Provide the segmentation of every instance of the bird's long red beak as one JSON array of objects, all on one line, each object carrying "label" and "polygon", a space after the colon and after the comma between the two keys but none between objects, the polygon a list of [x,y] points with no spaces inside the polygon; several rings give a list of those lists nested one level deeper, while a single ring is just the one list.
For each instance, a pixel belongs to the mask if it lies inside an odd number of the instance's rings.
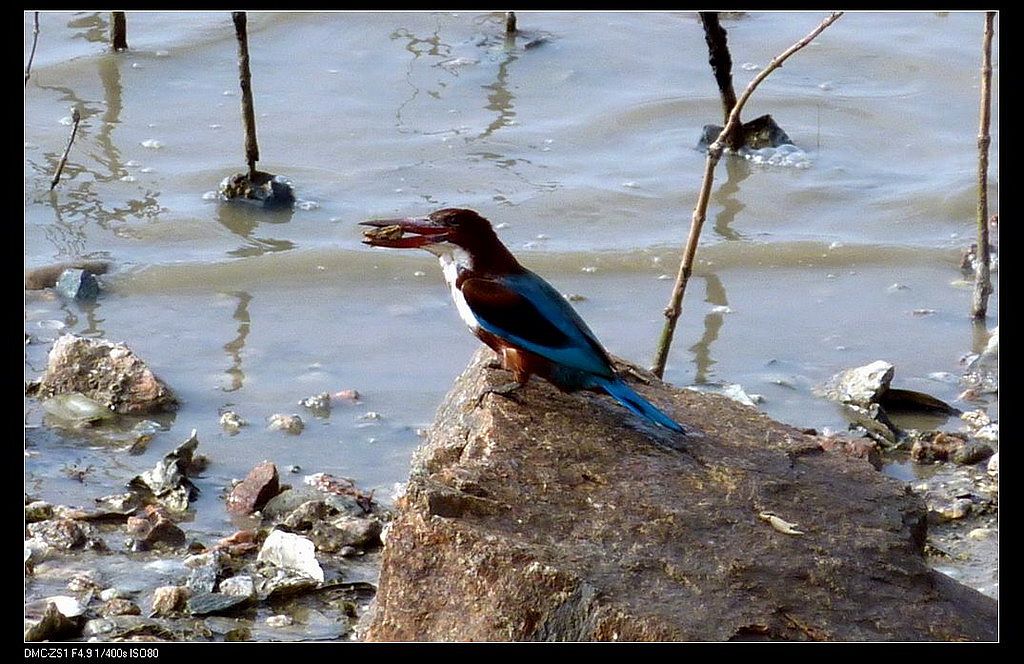
[{"label": "bird's long red beak", "polygon": [[427,217],[411,217],[407,218],[360,221],[360,225],[370,226],[377,230],[364,231],[363,243],[372,246],[395,248],[417,248],[436,243],[446,241],[448,228],[432,221]]}]

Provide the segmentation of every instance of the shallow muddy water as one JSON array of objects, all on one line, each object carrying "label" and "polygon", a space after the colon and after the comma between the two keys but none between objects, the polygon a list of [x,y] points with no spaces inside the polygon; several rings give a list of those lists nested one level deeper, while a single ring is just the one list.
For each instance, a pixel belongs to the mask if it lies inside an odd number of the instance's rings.
[{"label": "shallow muddy water", "polygon": [[[502,14],[454,12],[250,13],[249,40],[262,169],[291,178],[299,200],[293,211],[277,212],[220,204],[211,194],[224,177],[243,169],[235,38],[229,13],[128,13],[129,52],[110,54],[105,43],[109,13],[41,13],[38,46],[25,94],[25,264],[31,268],[79,256],[109,259],[115,265],[96,304],[65,303],[49,292],[25,292],[26,380],[40,374],[51,341],[65,331],[126,342],[175,390],[183,404],[140,456],[53,421],[34,400],[26,399],[26,492],[52,502],[75,505],[112,492],[198,430],[201,451],[211,458],[188,534],[209,541],[234,529],[219,498],[224,487],[264,458],[285,469],[349,476],[387,502],[447,390],[478,344],[460,322],[434,259],[425,253],[371,250],[360,243],[363,218],[422,214],[444,206],[472,207],[500,226],[499,234],[520,259],[563,291],[585,297],[574,305],[612,354],[649,366],[705,161],[695,147],[703,125],[722,121],[700,24],[693,13],[520,12],[517,44],[504,44]],[[927,392],[966,410],[977,406],[955,400],[963,387],[928,376],[961,373],[960,357],[983,348],[987,336],[968,319],[971,291],[958,268],[960,253],[973,239],[982,13],[848,13],[761,85],[743,117],[771,113],[801,150],[788,165],[758,164],[731,156],[721,162],[698,257],[665,377],[675,385],[738,383],[774,418],[802,427],[846,429],[840,410],[810,391],[839,370],[883,358],[896,366],[895,386]],[[726,20],[737,88],[825,17],[812,13],[752,13]],[[313,393],[357,389],[362,399],[317,418],[296,403]],[[997,26],[990,182],[991,212],[998,213],[999,81]],[[83,117],[61,184],[50,193],[50,177],[66,143],[73,104]],[[298,437],[265,429],[269,415],[298,412],[308,425]],[[222,409],[236,410],[250,425],[230,436],[217,423]],[[25,14],[25,61],[31,48],[32,12]],[[998,325],[998,286],[986,326]],[[92,467],[80,481],[68,469]]]}]

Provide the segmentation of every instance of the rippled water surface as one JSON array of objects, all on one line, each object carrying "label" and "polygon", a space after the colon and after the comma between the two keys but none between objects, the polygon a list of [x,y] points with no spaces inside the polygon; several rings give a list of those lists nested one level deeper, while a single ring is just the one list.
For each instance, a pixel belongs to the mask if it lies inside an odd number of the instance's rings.
[{"label": "rippled water surface", "polygon": [[[113,54],[106,47],[108,13],[44,13],[25,103],[25,263],[30,268],[78,256],[110,259],[115,266],[96,305],[68,304],[42,291],[25,293],[26,379],[40,373],[50,341],[64,331],[126,342],[179,394],[183,405],[142,456],[129,456],[85,434],[47,427],[39,404],[27,399],[27,491],[54,502],[81,504],[116,488],[198,430],[200,449],[212,458],[190,533],[219,536],[231,526],[217,498],[223,487],[262,459],[350,477],[384,497],[407,476],[410,454],[447,390],[478,344],[457,317],[433,257],[365,248],[356,222],[369,217],[420,214],[445,206],[473,207],[492,220],[520,260],[565,292],[585,296],[575,306],[612,353],[649,365],[701,178],[705,157],[694,148],[704,124],[722,122],[700,23],[692,13],[520,13],[521,39],[505,45],[502,15],[470,12],[252,13],[248,21],[262,169],[293,179],[300,202],[288,213],[225,206],[210,197],[222,178],[243,169],[235,38],[229,13],[128,13],[129,52]],[[811,394],[811,388],[841,369],[884,358],[896,365],[896,384],[957,403],[958,385],[928,378],[937,372],[959,373],[959,358],[984,346],[986,336],[967,319],[971,293],[958,268],[960,252],[974,237],[981,13],[850,13],[768,78],[747,106],[746,119],[770,112],[803,152],[799,168],[723,159],[665,379],[677,384],[736,383],[765,397],[761,407],[776,419],[806,427],[845,429],[841,412]],[[726,20],[739,89],[777,53],[815,27],[823,13],[752,13]],[[301,397],[349,388],[364,395],[359,405],[336,405],[329,418],[317,418],[296,405]],[[49,179],[67,140],[72,105],[84,117],[61,184],[51,193]],[[265,429],[268,415],[299,412],[308,423],[300,437]],[[219,411],[231,407],[252,424],[233,437],[220,429]],[[997,56],[991,158],[999,163]],[[94,467],[83,483],[60,472],[70,465]],[[992,212],[998,212],[999,173],[990,172]],[[25,61],[31,46],[32,14],[25,16]],[[998,324],[998,289],[990,304],[989,328]]]}]

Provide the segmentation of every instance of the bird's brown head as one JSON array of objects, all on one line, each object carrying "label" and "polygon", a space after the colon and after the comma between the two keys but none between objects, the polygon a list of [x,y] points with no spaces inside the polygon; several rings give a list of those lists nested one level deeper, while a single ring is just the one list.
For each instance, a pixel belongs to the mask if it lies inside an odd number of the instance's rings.
[{"label": "bird's brown head", "polygon": [[373,230],[365,231],[363,242],[371,246],[395,248],[422,248],[435,253],[444,252],[444,245],[459,247],[485,264],[500,264],[506,267],[515,260],[497,237],[489,221],[473,210],[460,208],[443,208],[426,216],[362,221],[361,225],[372,226]]}]

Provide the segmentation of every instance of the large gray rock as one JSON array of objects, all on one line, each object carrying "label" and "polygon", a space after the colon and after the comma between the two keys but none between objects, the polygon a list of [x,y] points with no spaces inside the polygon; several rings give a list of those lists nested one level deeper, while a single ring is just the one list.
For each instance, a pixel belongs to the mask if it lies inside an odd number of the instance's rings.
[{"label": "large gray rock", "polygon": [[995,640],[996,602],[929,569],[922,554],[927,525],[925,505],[899,482],[879,474],[866,460],[824,451],[818,440],[723,397],[675,389],[655,381],[635,388],[694,432],[683,439],[640,422],[608,398],[587,394],[568,395],[537,379],[510,399],[485,392],[509,381],[506,373],[484,367],[493,354],[483,349],[456,383],[439,412],[427,443],[417,451],[406,495],[386,536],[380,581],[374,609],[362,629],[366,640]]}]

